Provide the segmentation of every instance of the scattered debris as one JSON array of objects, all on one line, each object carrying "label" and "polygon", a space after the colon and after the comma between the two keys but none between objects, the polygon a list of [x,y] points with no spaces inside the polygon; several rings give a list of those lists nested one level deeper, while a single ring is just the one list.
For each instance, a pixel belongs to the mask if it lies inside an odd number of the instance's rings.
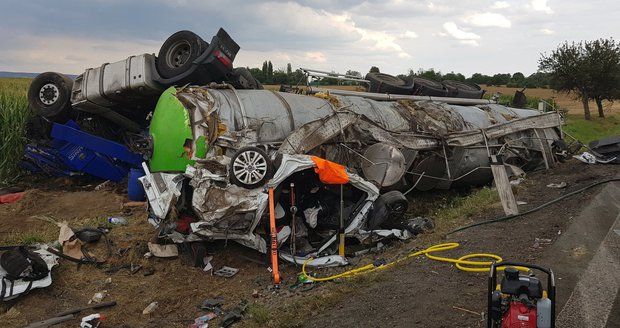
[{"label": "scattered debris", "polygon": [[20,200],[24,196],[25,192],[15,192],[17,193],[0,194],[0,204],[6,204],[16,202]]},{"label": "scattered debris", "polygon": [[212,320],[213,318],[217,317],[217,314],[213,312],[210,312],[206,314],[201,316],[194,319],[194,323],[189,326],[189,328],[204,328],[208,327],[208,322]]},{"label": "scattered debris", "polygon": [[589,148],[592,152],[597,154],[604,158],[604,163],[609,163],[620,164],[620,135],[618,135],[590,142]]},{"label": "scattered debris", "polygon": [[[163,245],[159,244],[155,244],[150,242],[148,244],[149,251],[147,254],[149,253],[156,257],[165,258],[174,257],[178,256],[178,249],[176,245],[172,244]],[[146,253],[145,256],[146,258]]]},{"label": "scattered debris", "polygon": [[42,288],[50,286],[52,282],[51,273],[52,268],[58,264],[58,256],[48,251],[46,245],[38,245],[31,248],[21,247],[4,247],[0,248],[3,252],[0,256],[0,278],[2,281],[2,286],[0,290],[0,301],[8,301],[16,298],[21,295],[26,293],[35,288]]},{"label": "scattered debris", "polygon": [[126,218],[122,217],[108,217],[107,220],[110,223],[114,225],[121,225],[123,226],[128,224],[128,220]]},{"label": "scattered debris", "polygon": [[520,201],[518,200],[516,201],[517,205],[526,205],[529,203],[525,201]]},{"label": "scattered debris", "polygon": [[101,303],[103,299],[107,296],[108,291],[107,290],[103,290],[103,291],[95,293],[91,299],[89,300],[88,304],[97,303]]},{"label": "scattered debris", "polygon": [[158,302],[152,302],[143,310],[142,314],[144,315],[148,315],[154,312],[158,307]]},{"label": "scattered debris", "polygon": [[245,300],[243,300],[234,308],[229,311],[227,311],[220,324],[220,327],[224,328],[229,327],[234,323],[242,319],[246,309],[249,303]]},{"label": "scattered debris", "polygon": [[587,164],[594,164],[599,163],[604,164],[613,163],[616,161],[617,157],[607,157],[597,156],[589,152],[585,152],[580,155],[573,155],[573,158],[575,158],[580,161]]},{"label": "scattered debris", "polygon": [[483,315],[483,314],[460,307],[456,306],[452,306],[452,308],[458,310],[466,312],[474,315],[479,316]]},{"label": "scattered debris", "polygon": [[25,327],[26,328],[47,328],[58,324],[64,322],[71,320],[74,318],[74,314],[67,314],[69,315],[60,316],[43,320],[38,322],[32,323]]},{"label": "scattered debris", "polygon": [[83,317],[81,320],[80,327],[81,328],[98,328],[100,325],[105,319],[104,315],[97,313]]},{"label": "scattered debris", "polygon": [[560,183],[551,183],[547,185],[547,187],[552,188],[562,189],[568,186],[566,182],[562,182]]},{"label": "scattered debris", "polygon": [[218,314],[221,312],[221,308],[223,304],[224,300],[221,296],[216,298],[208,299],[203,300],[202,304],[200,305],[200,309],[206,311],[212,311]]},{"label": "scattered debris", "polygon": [[435,227],[434,221],[432,219],[425,217],[414,217],[416,218],[408,219],[406,223],[406,227],[413,235],[417,235],[426,231],[432,231]]},{"label": "scattered debris", "polygon": [[230,278],[237,274],[239,271],[239,269],[226,266],[221,267],[221,268],[214,272],[212,273],[215,275],[223,277]]}]

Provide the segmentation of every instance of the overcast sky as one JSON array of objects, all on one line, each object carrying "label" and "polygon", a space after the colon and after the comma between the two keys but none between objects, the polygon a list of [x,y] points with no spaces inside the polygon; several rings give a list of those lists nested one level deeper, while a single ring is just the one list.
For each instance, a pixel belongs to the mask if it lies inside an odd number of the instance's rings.
[{"label": "overcast sky", "polygon": [[528,74],[535,72],[540,53],[549,51],[565,40],[573,41],[609,37],[620,38],[620,1],[572,0],[545,0],[495,1],[472,0],[446,1],[441,0],[425,1],[381,0],[376,1],[332,0],[301,1],[117,0],[68,1],[64,0],[0,0],[0,70],[33,72],[54,71],[79,74],[86,68],[120,60],[130,55],[144,53],[157,53],[161,44],[171,34],[182,29],[192,30],[208,41],[222,26],[242,47],[235,61],[236,66],[260,67],[263,60],[271,59],[275,68],[284,68],[289,61],[294,68],[305,67],[342,72],[351,69],[366,73],[372,65],[380,67],[381,71],[394,74],[405,73],[409,69],[434,68],[445,73],[453,71],[468,75],[475,73],[522,72]]}]

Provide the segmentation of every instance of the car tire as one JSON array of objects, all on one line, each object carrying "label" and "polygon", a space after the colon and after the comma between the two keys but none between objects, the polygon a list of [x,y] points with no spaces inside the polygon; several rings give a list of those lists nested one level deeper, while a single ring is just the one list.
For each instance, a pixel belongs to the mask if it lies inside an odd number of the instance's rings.
[{"label": "car tire", "polygon": [[72,110],[70,101],[73,82],[70,78],[63,74],[52,72],[46,72],[35,77],[31,83],[28,92],[28,100],[30,108],[34,113],[54,122],[64,123],[70,118]]},{"label": "car tire", "polygon": [[399,191],[393,190],[380,195],[375,202],[372,209],[369,214],[368,227],[370,230],[374,230],[378,229],[389,219],[390,222],[396,222],[402,219],[408,208],[408,201],[404,195]]},{"label": "car tire", "polygon": [[447,96],[451,97],[464,98],[478,99],[482,98],[484,92],[479,85],[474,84],[470,84],[457,81],[450,80],[446,80],[442,82],[448,93]]},{"label": "car tire", "polygon": [[417,78],[413,78],[413,94],[415,95],[426,96],[445,97],[448,95],[448,91],[442,83],[427,79],[423,78],[415,77]]},{"label": "car tire", "polygon": [[388,74],[380,73],[368,73],[365,78],[366,80],[370,81],[369,91],[376,93],[403,94],[412,94],[412,86],[405,81],[397,77]]},{"label": "car tire", "polygon": [[273,168],[273,163],[265,151],[257,147],[250,146],[239,149],[233,156],[229,164],[229,178],[230,182],[238,186],[248,189],[253,189],[263,185],[272,177],[274,169]]},{"label": "car tire", "polygon": [[172,34],[163,44],[159,51],[156,63],[157,70],[160,76],[167,79],[176,77],[184,73],[190,69],[194,60],[202,54],[208,48],[208,43],[191,31],[184,30]]}]

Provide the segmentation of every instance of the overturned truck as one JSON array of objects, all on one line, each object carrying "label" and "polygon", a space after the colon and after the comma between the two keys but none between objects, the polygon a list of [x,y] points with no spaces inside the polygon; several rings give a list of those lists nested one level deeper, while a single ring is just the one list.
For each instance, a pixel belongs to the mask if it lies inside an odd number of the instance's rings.
[{"label": "overturned truck", "polygon": [[[310,95],[305,95],[259,90],[237,90],[226,84],[212,84],[208,87],[169,88],[160,97],[150,125],[151,151],[147,174],[142,180],[151,206],[150,222],[160,228],[160,235],[176,242],[229,239],[263,252],[267,251],[267,184],[275,188],[276,215],[282,258],[295,262],[311,257],[320,258],[314,265],[338,265],[346,261],[336,255],[336,236],[341,215],[346,228],[346,236],[364,245],[387,237],[408,238],[420,228],[403,220],[408,203],[402,192],[414,190],[446,189],[458,185],[481,185],[491,181],[490,156],[498,156],[517,171],[550,167],[565,154],[561,140],[561,119],[558,114],[511,108],[487,100],[388,95],[320,90],[309,90]],[[346,180],[342,189],[321,178],[325,170],[346,171]]]}]

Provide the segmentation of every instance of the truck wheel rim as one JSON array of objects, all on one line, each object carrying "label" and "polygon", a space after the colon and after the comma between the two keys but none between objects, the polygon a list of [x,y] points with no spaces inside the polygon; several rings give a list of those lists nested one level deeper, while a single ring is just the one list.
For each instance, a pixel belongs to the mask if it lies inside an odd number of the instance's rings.
[{"label": "truck wheel rim", "polygon": [[267,160],[263,155],[255,151],[249,150],[241,153],[233,162],[233,173],[240,182],[250,185],[260,182],[265,176],[267,172]]},{"label": "truck wheel rim", "polygon": [[59,96],[59,90],[58,88],[55,84],[49,83],[42,86],[39,92],[39,99],[43,104],[48,106],[53,104],[58,100]]},{"label": "truck wheel rim", "polygon": [[189,59],[191,55],[191,45],[185,40],[180,40],[174,44],[170,47],[166,54],[166,63],[169,67],[178,68],[186,64]]}]

